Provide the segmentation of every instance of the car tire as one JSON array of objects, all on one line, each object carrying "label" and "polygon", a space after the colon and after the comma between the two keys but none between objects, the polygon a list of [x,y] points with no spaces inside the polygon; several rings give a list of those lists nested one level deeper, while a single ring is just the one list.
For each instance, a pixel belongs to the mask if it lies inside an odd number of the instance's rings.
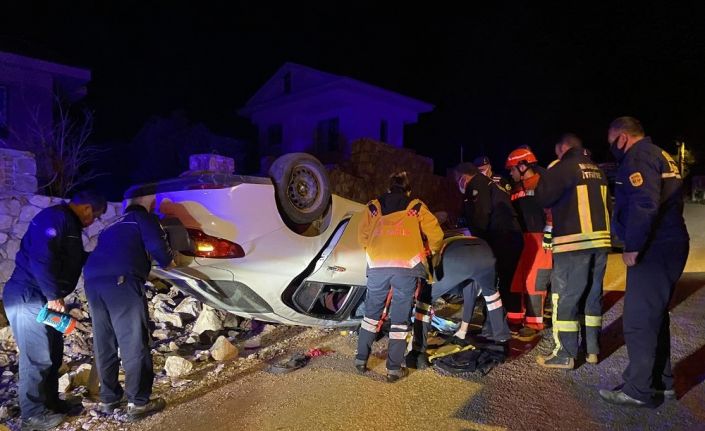
[{"label": "car tire", "polygon": [[272,164],[269,170],[269,175],[274,185],[277,202],[280,209],[289,221],[298,224],[306,224],[311,223],[323,215],[330,203],[331,197],[331,191],[327,172],[318,159],[308,153],[290,153],[277,158]]}]

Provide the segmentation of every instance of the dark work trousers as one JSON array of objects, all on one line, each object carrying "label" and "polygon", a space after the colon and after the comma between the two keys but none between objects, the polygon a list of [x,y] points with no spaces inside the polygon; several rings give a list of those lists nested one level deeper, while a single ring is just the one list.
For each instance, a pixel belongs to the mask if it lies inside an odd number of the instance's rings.
[{"label": "dark work trousers", "polygon": [[[120,285],[117,277],[104,277],[85,281],[85,289],[90,309],[94,334],[94,351],[99,372],[101,401],[108,403],[119,401],[123,395],[123,390],[118,380],[119,367],[121,360],[125,373],[125,392],[129,402],[139,406],[148,403],[151,394],[154,375],[150,347],[147,306],[144,296],[144,281],[136,278],[126,277]],[[118,358],[118,346],[121,351]]]},{"label": "dark work trousers", "polygon": [[371,351],[372,345],[376,337],[379,323],[389,291],[392,289],[392,297],[389,315],[391,326],[389,334],[389,340],[387,360],[387,369],[391,374],[398,373],[404,359],[406,348],[406,338],[409,333],[410,319],[414,293],[417,285],[418,274],[413,269],[399,268],[374,268],[367,271],[367,289],[365,303],[365,313],[358,339],[358,345],[356,359],[356,364],[366,364]]},{"label": "dark work trousers", "polygon": [[425,279],[419,279],[419,286],[417,290],[413,328],[412,348],[414,352],[418,352],[425,353],[428,345],[428,334],[431,328],[432,310],[432,286]]},{"label": "dark work trousers", "polygon": [[512,282],[524,245],[523,234],[519,231],[498,231],[488,233],[488,243],[496,259],[496,272],[498,287],[503,303],[509,304],[512,300],[511,289]]},{"label": "dark work trousers", "polygon": [[498,341],[504,341],[510,338],[510,334],[506,319],[502,299],[495,283],[495,259],[491,249],[483,240],[476,238],[465,238],[452,241],[445,247],[440,265],[436,272],[440,279],[432,285],[432,301],[436,300],[443,295],[457,288],[462,290],[464,302],[462,320],[470,323],[473,313],[476,300],[479,295],[483,295],[487,308],[486,313],[485,330],[491,339]]},{"label": "dark work trousers", "polygon": [[[554,309],[553,322],[554,338],[557,342],[554,354],[563,357],[577,358],[579,345],[578,341],[581,325],[579,315],[584,313],[586,330],[586,346],[588,354],[599,354],[599,338],[602,322],[602,302],[603,280],[606,266],[607,254],[606,250],[596,249],[590,249],[559,253],[554,253],[553,258],[554,265],[552,277],[554,283],[553,287]],[[584,301],[584,310],[581,310],[581,301]]]},{"label": "dark work trousers", "polygon": [[37,288],[29,287],[21,283],[10,280],[5,286],[3,292],[3,303],[15,339],[19,350],[19,400],[22,420],[44,413],[46,409],[55,406],[59,399],[58,394],[58,371],[61,365],[63,357],[63,334],[51,327],[35,321],[40,310],[47,301]]},{"label": "dark work trousers", "polygon": [[623,323],[624,337],[630,363],[623,374],[624,383],[623,392],[636,399],[649,402],[654,390],[673,389],[673,379],[670,356],[670,323],[668,307],[678,280],[682,274],[689,252],[689,243],[684,241],[668,243],[649,246],[639,259],[637,264],[627,269],[626,292],[624,302]]}]

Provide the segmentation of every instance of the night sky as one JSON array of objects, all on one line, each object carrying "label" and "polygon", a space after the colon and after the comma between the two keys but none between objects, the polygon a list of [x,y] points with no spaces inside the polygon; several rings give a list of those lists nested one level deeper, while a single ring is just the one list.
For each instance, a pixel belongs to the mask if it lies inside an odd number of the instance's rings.
[{"label": "night sky", "polygon": [[[93,77],[85,104],[96,112],[95,143],[117,146],[132,139],[148,118],[182,109],[192,121],[201,121],[217,133],[254,141],[255,128],[235,113],[287,60],[366,82],[435,104],[437,109],[406,130],[406,145],[435,160],[438,173],[457,163],[462,145],[467,159],[485,151],[498,166],[511,148],[528,143],[546,164],[552,157],[553,145],[560,134],[570,130],[580,135],[599,161],[607,160],[606,128],[612,118],[622,115],[638,116],[657,144],[675,153],[674,140],[681,139],[697,151],[701,162],[705,157],[705,7],[702,2],[679,2],[655,8],[642,1],[638,7],[607,2],[585,9],[561,3],[538,8],[525,2],[463,2],[470,12],[460,13],[457,2],[438,2],[434,9],[409,7],[410,2],[245,2],[195,3],[124,1],[109,7],[97,2],[18,2],[3,6],[0,49],[92,69]],[[106,164],[119,179],[120,165]]]}]

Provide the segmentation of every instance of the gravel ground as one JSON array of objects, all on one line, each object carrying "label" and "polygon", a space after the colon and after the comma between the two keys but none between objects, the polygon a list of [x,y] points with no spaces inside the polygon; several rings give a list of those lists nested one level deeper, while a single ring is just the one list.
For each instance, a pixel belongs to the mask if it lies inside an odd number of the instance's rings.
[{"label": "gravel ground", "polygon": [[[404,430],[423,428],[443,430],[620,430],[624,429],[675,430],[705,430],[705,314],[705,206],[688,205],[686,213],[692,238],[691,253],[685,274],[679,283],[671,314],[672,323],[673,357],[677,376],[676,387],[679,400],[666,402],[656,409],[618,408],[602,402],[597,394],[598,388],[610,388],[621,382],[621,374],[628,361],[621,328],[624,269],[619,255],[610,255],[605,285],[606,311],[602,341],[603,353],[599,365],[581,364],[573,371],[543,369],[535,364],[536,355],[550,350],[549,333],[536,345],[512,340],[513,359],[485,375],[446,376],[432,369],[412,372],[409,377],[395,384],[384,382],[385,342],[378,343],[370,363],[372,371],[358,376],[352,365],[357,337],[329,330],[277,327],[264,338],[264,347],[255,352],[245,351],[241,359],[223,364],[203,363],[185,380],[157,385],[154,392],[167,398],[169,405],[165,411],[132,425],[121,423],[112,418],[101,418],[84,415],[64,425],[60,429],[149,430],[361,430],[365,429]],[[268,364],[311,348],[320,348],[330,353],[312,358],[305,368],[287,374],[273,374],[267,371]]]}]

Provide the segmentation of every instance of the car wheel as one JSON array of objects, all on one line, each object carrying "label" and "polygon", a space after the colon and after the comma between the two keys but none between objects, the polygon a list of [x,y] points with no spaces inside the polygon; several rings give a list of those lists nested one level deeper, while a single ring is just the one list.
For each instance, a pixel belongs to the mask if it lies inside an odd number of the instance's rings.
[{"label": "car wheel", "polygon": [[269,174],[274,184],[277,201],[281,210],[290,221],[297,224],[305,224],[313,222],[323,214],[329,205],[331,197],[330,185],[328,177],[324,167],[314,156],[304,153],[290,153],[277,158],[270,167]]}]

